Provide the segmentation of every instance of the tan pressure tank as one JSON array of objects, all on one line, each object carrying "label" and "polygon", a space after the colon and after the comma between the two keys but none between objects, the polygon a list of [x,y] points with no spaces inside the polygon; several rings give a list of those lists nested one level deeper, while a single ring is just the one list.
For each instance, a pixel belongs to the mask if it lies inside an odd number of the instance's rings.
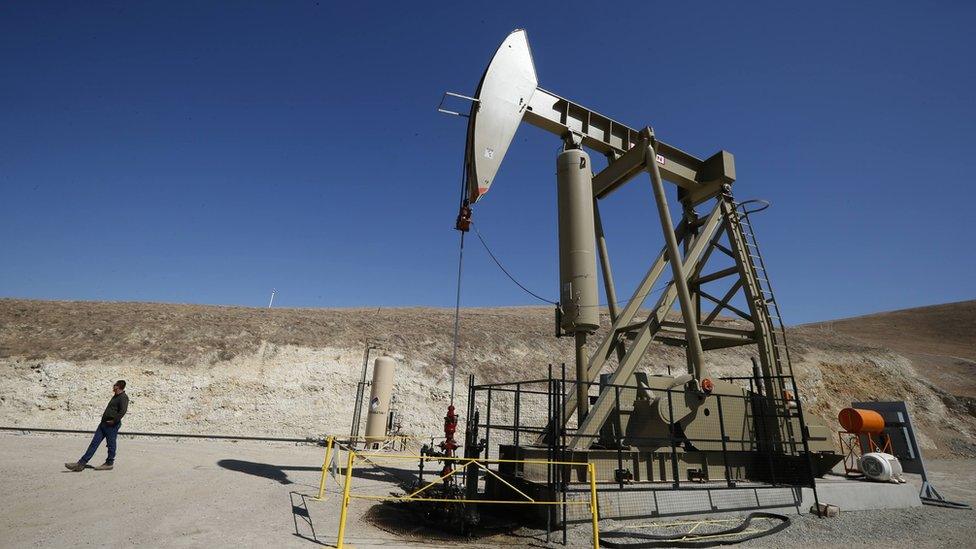
[{"label": "tan pressure tank", "polygon": [[394,359],[388,356],[381,356],[376,359],[374,363],[372,380],[365,435],[368,444],[383,441],[386,436],[396,363]]},{"label": "tan pressure tank", "polygon": [[559,243],[561,326],[565,332],[593,332],[599,328],[599,315],[595,247],[592,182],[592,173],[588,154],[581,149],[568,149],[559,154],[557,160],[558,228]]}]

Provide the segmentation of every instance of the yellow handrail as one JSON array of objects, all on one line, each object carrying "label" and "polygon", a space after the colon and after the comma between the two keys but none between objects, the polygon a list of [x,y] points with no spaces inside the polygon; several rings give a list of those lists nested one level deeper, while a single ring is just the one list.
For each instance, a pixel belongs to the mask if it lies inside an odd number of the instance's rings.
[{"label": "yellow handrail", "polygon": [[344,484],[337,544],[337,549],[343,549],[343,543],[347,518],[350,495],[353,462],[356,453],[351,450],[348,454],[345,483]]},{"label": "yellow handrail", "polygon": [[590,506],[592,518],[593,539],[594,549],[599,549],[599,530],[598,505],[596,485],[595,474],[595,465],[592,463],[588,463],[588,468],[590,488]]},{"label": "yellow handrail", "polygon": [[334,440],[334,436],[329,436],[327,439],[327,446],[326,455],[323,464],[321,474],[319,491],[318,495],[315,499],[320,501],[324,500],[325,492],[325,486],[328,468],[333,449]]},{"label": "yellow handrail", "polygon": [[[466,461],[473,458],[459,457],[447,457],[428,455],[396,454],[369,453],[363,452],[357,452],[357,456],[369,458],[400,459],[418,459],[436,461]],[[588,466],[589,462],[554,461],[531,459],[516,460],[514,459],[491,459],[485,458],[476,460],[481,463],[513,463],[528,464]]]}]

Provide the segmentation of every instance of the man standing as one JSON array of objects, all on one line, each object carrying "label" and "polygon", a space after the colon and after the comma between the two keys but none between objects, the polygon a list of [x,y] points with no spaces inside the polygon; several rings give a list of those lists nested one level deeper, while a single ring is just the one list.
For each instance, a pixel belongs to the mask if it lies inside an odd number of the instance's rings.
[{"label": "man standing", "polygon": [[113,395],[102,416],[101,421],[84,456],[77,463],[65,463],[65,467],[72,471],[79,472],[85,469],[88,462],[93,456],[102,440],[105,439],[108,451],[107,459],[103,464],[93,469],[100,470],[109,470],[113,469],[116,450],[116,440],[121,424],[121,419],[126,413],[129,401],[125,391],[126,381],[118,380],[113,386]]}]

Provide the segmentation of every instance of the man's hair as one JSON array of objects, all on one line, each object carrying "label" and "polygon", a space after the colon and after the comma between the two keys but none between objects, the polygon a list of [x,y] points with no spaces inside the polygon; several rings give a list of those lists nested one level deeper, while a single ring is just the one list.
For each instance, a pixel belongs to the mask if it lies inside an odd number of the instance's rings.
[{"label": "man's hair", "polygon": [[123,380],[119,380],[114,384],[116,385],[120,387],[120,388],[124,390],[126,386],[126,382]]}]

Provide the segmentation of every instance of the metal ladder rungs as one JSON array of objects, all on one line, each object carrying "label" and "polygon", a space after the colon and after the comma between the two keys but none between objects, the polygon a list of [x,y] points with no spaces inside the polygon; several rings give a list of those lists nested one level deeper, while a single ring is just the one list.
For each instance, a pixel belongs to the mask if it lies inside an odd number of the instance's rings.
[{"label": "metal ladder rungs", "polygon": [[[755,302],[762,302],[771,328],[769,335],[775,364],[780,371],[792,371],[792,366],[789,359],[789,350],[786,342],[785,329],[766,269],[764,260],[753,227],[746,214],[739,214],[738,205],[732,201],[735,207],[728,217],[727,222],[731,231],[737,229],[742,237],[740,241],[742,249],[737,251],[748,257],[752,272],[752,281],[750,285],[756,291]],[[788,423],[787,428],[791,433],[793,428],[792,423]],[[737,239],[731,239],[734,246]],[[796,441],[790,443],[796,448]],[[726,197],[730,202],[732,197]]]}]

